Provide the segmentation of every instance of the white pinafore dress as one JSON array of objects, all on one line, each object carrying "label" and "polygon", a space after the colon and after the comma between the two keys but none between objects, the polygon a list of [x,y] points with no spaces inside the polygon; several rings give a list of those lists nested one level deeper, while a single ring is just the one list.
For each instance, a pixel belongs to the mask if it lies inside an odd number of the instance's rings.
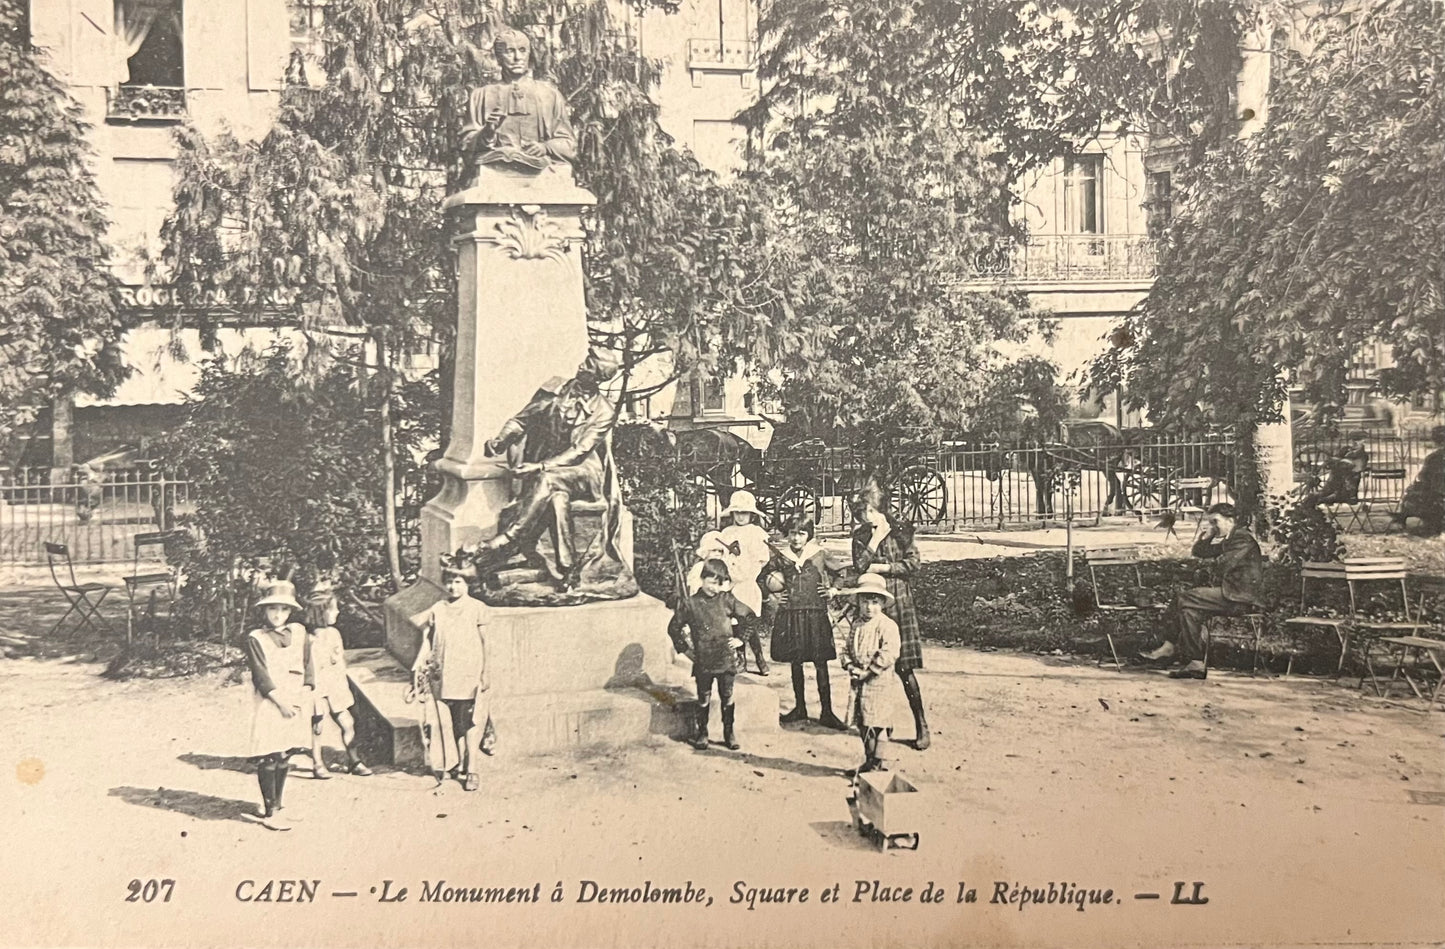
[{"label": "white pinafore dress", "polygon": [[304,687],[305,630],[299,623],[287,624],[288,641],[283,645],[275,630],[255,629],[248,634],[260,647],[267,671],[275,686],[274,698],[280,703],[296,709],[298,713],[290,718],[284,718],[276,705],[253,686],[252,695],[253,706],[252,723],[248,756],[257,757],[293,749],[310,747],[310,715],[313,704]]}]

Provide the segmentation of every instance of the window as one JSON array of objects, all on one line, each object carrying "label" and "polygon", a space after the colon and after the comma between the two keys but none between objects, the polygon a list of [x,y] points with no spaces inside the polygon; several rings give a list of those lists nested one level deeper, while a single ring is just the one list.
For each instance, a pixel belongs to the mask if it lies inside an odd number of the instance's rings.
[{"label": "window", "polygon": [[1147,214],[1147,232],[1149,237],[1157,239],[1163,237],[1172,219],[1172,182],[1171,173],[1166,171],[1148,173],[1146,181],[1146,201],[1144,206]]},{"label": "window", "polygon": [[1098,234],[1103,232],[1102,155],[1067,155],[1065,159],[1064,198],[1064,226],[1066,232],[1076,234]]},{"label": "window", "polygon": [[184,86],[184,51],[181,3],[177,0],[115,0],[115,37],[119,48],[118,57],[125,59],[125,67],[121,71],[121,86],[151,86],[177,89]]},{"label": "window", "polygon": [[183,19],[181,0],[114,0],[114,53],[112,79],[107,94],[107,120],[114,122],[176,122],[186,113]]}]

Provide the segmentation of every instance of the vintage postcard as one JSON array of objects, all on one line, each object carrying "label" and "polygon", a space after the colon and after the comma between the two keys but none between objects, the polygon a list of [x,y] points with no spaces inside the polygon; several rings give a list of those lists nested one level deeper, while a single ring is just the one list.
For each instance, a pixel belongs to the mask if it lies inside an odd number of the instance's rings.
[{"label": "vintage postcard", "polygon": [[1440,307],[1438,5],[1399,3],[828,3],[486,4],[465,0],[0,0],[0,513],[1,947],[1236,947],[1445,945],[1445,555]]}]

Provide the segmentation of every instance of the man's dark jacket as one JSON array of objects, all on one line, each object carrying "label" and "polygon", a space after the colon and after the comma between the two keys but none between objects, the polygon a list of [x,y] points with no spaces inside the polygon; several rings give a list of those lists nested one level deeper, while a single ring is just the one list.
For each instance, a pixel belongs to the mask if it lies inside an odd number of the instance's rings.
[{"label": "man's dark jacket", "polygon": [[1203,559],[1217,559],[1216,571],[1225,599],[1241,603],[1262,604],[1263,557],[1257,541],[1247,530],[1236,527],[1227,539],[1213,538],[1202,538],[1193,545],[1192,556]]}]

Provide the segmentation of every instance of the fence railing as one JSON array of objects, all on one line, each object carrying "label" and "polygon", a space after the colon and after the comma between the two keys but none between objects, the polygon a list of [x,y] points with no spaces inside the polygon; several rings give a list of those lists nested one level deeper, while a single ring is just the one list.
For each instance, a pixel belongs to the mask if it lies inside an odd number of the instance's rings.
[{"label": "fence railing", "polygon": [[[1120,444],[946,444],[936,449],[897,452],[884,459],[880,471],[893,508],[921,529],[936,532],[1015,526],[1128,512],[1146,515],[1230,499],[1236,479],[1236,450],[1230,437],[1178,438],[1161,437]],[[134,557],[133,535],[173,527],[192,507],[191,485],[151,468],[109,469],[88,478],[52,479],[52,469],[0,469],[0,564],[45,563],[44,542],[65,543],[76,563],[123,562]],[[708,489],[714,516],[738,487],[753,491],[773,525],[793,514],[811,515],[822,532],[841,533],[852,528],[847,499],[852,489],[879,466],[851,450],[830,448],[727,459],[679,455],[675,463]],[[1422,436],[1370,433],[1355,437],[1317,436],[1296,443],[1295,482],[1303,493],[1325,483],[1331,468],[1350,458],[1362,465],[1358,495],[1371,501],[1399,501],[1435,446]],[[420,506],[436,492],[439,478],[427,468],[407,479],[398,502],[404,560],[412,564],[419,553]]]},{"label": "fence railing", "polygon": [[109,469],[86,478],[70,477],[55,481],[49,468],[0,469],[0,563],[24,564],[45,563],[45,542],[66,544],[75,563],[120,562],[134,558],[133,535],[171,528],[190,507],[190,487],[187,482],[176,480],[157,470],[143,467]]},{"label": "fence railing", "polygon": [[880,463],[842,448],[799,453],[771,452],[760,457],[729,462],[692,458],[678,463],[692,466],[694,476],[706,485],[719,511],[736,488],[751,489],[774,525],[794,514],[811,515],[824,533],[851,529],[848,495],[871,472],[879,472],[893,509],[921,529],[943,532],[961,529],[1036,524],[1068,517],[1093,517],[1108,513],[1155,513],[1182,506],[1201,506],[1229,497],[1236,479],[1234,442],[1227,438],[1160,438],[1126,444],[947,444],[934,450],[895,452]]}]

